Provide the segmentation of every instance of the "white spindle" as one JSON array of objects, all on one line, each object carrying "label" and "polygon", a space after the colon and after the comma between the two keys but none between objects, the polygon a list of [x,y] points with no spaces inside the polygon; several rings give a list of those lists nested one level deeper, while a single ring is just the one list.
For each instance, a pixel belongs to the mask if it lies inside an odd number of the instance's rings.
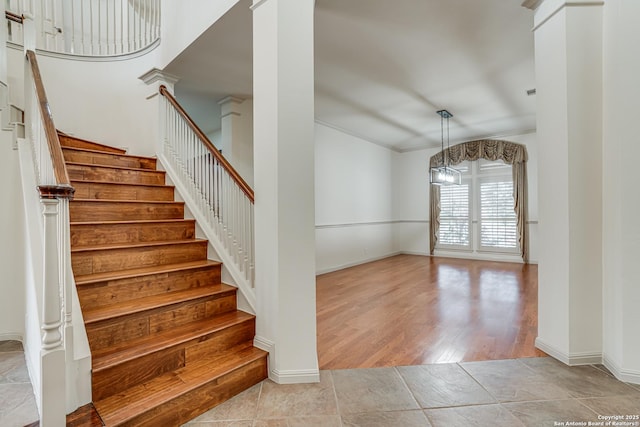
[{"label": "white spindle", "polygon": [[229,253],[230,258],[253,289],[254,268],[253,205],[244,192],[217,158],[210,153],[208,149],[189,125],[167,100],[162,100],[161,105],[163,110],[164,123],[162,128],[163,136],[163,151],[172,166],[188,189],[188,193],[216,235],[218,240]]},{"label": "white spindle", "polygon": [[[64,322],[65,328],[71,326],[72,322],[72,296],[73,276],[71,268],[71,261],[70,257],[61,256],[59,260],[59,265],[61,284],[63,288]],[[70,228],[69,203],[69,199],[60,199],[60,211],[58,224],[59,230],[59,253],[64,254],[70,254]]]},{"label": "white spindle", "polygon": [[142,6],[139,2],[138,4],[137,19],[138,26],[137,27],[137,31],[135,32],[136,50],[139,49],[142,44]]},{"label": "white spindle", "polygon": [[82,54],[86,54],[85,27],[84,5],[84,1],[80,0],[80,26],[81,46],[80,51]]},{"label": "white spindle", "polygon": [[[159,39],[160,31],[161,2],[157,0],[142,0],[130,3],[129,0],[39,0],[36,10],[32,4],[25,13],[37,11],[37,46],[30,47],[61,53],[90,56],[106,56],[133,53],[151,45]],[[10,23],[9,31],[12,39],[14,25]],[[24,10],[17,6],[9,10]],[[58,27],[63,29],[61,33],[56,32]]]},{"label": "white spindle", "polygon": [[121,48],[120,53],[124,53],[125,52],[124,37],[124,29],[125,25],[124,16],[124,10],[125,4],[122,2],[120,2],[120,46]]}]

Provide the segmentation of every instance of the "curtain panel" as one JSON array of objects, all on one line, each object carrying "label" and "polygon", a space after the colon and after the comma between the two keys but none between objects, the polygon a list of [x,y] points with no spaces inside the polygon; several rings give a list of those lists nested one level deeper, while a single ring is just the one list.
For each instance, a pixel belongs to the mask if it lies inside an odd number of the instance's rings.
[{"label": "curtain panel", "polygon": [[[490,140],[484,139],[458,144],[439,152],[431,157],[429,164],[430,168],[440,166],[444,163],[444,159],[448,157],[450,165],[456,165],[466,160],[475,161],[481,158],[492,161],[501,160],[512,166],[514,209],[517,219],[517,228],[520,251],[524,262],[528,263],[529,258],[527,216],[527,180],[526,163],[528,159],[527,149],[524,145],[502,140]],[[434,253],[440,221],[440,186],[430,185],[430,254]]]}]

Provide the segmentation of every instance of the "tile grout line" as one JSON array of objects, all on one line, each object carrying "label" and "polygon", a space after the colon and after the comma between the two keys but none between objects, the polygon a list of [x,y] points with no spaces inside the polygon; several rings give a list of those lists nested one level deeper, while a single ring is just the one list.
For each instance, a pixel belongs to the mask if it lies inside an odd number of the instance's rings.
[{"label": "tile grout line", "polygon": [[[582,399],[576,398],[573,400],[576,400],[578,404],[579,404],[591,411],[596,415],[606,415],[604,414],[598,414],[595,410],[588,406],[580,400],[584,400]],[[587,399],[586,397],[585,399]]]},{"label": "tile grout line", "polygon": [[263,380],[259,383],[260,385],[257,400],[256,398],[255,414],[251,424],[254,427],[258,421],[258,414],[260,406],[260,402],[262,397],[263,387],[264,382],[268,380],[269,379],[264,379],[266,380]]},{"label": "tile grout line", "polygon": [[[499,404],[503,403],[492,393],[477,379],[466,369],[462,366],[460,362],[457,363],[454,363],[458,366],[477,384],[490,396],[495,400],[495,403]],[[465,362],[468,363],[474,363],[472,362]]]},{"label": "tile grout line", "polygon": [[[495,400],[497,405],[508,413],[517,420],[524,427],[525,425],[523,421],[513,413],[513,412],[503,405],[505,403],[516,403],[514,402],[504,402],[499,399],[492,393],[487,389],[486,389],[482,383],[471,374],[468,370],[464,368],[460,362],[456,364],[470,377],[486,392]],[[472,362],[466,362],[469,363],[474,363]],[[523,365],[526,367],[526,365],[522,364]]]},{"label": "tile grout line", "polygon": [[400,378],[405,387],[410,394],[417,406],[419,410],[425,411],[423,410],[426,408],[422,408],[421,404],[418,401],[410,387],[408,385],[405,379],[400,372],[398,368],[400,367],[393,367],[393,368],[396,373]]},{"label": "tile grout line", "polygon": [[341,427],[343,426],[343,422],[342,415],[340,410],[340,406],[338,398],[333,374],[333,370],[328,370],[325,372],[328,372],[331,379],[331,383],[333,392],[334,399],[336,406],[336,410],[337,414],[340,424]]},{"label": "tile grout line", "polygon": [[417,410],[419,410],[422,414],[426,420],[430,427],[432,425],[431,421],[426,412],[426,409],[422,407],[422,406],[409,386],[399,369],[401,367],[398,367],[394,366],[393,368],[398,376],[399,376],[406,389],[408,390],[411,396],[415,402],[418,408]]}]

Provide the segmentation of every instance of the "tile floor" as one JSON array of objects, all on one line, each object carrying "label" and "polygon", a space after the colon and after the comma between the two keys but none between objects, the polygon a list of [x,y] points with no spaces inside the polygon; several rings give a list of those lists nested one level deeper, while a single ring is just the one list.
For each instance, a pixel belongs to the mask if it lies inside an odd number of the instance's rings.
[{"label": "tile floor", "polygon": [[478,427],[525,426],[529,427],[583,425],[600,421],[599,416],[630,416],[629,426],[640,426],[640,386],[633,386],[618,381],[602,366],[567,367],[551,358],[533,358],[508,360],[384,368],[322,371],[320,383],[305,385],[277,385],[267,380],[184,425],[188,427],[236,426],[241,427],[312,427],[317,426],[410,427],[415,426]]},{"label": "tile floor", "polygon": [[[279,385],[266,380],[184,425],[188,427],[306,427],[361,426],[368,427],[457,426],[498,427],[502,426],[531,427],[583,425],[600,421],[599,416],[627,416],[631,419],[619,426],[640,426],[640,385],[629,385],[616,380],[601,366],[568,367],[550,358],[532,358],[494,361],[382,368],[322,371],[319,384]],[[19,342],[2,342],[0,346],[0,427],[21,427],[37,420],[37,412],[25,365],[22,347]]]},{"label": "tile floor", "polygon": [[0,344],[0,426],[5,427],[22,427],[38,420],[38,413],[33,392],[25,362],[22,344],[17,341],[2,341]]}]

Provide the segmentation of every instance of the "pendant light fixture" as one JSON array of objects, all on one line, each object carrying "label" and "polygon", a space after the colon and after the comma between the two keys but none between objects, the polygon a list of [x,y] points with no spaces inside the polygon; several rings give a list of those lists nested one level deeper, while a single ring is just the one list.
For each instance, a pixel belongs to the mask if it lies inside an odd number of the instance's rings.
[{"label": "pendant light fixture", "polygon": [[[440,166],[432,167],[430,170],[430,183],[434,185],[461,185],[461,173],[459,170],[455,169],[450,166],[449,149],[449,119],[454,116],[447,110],[440,110],[436,112],[441,116],[441,143],[442,163]],[[444,122],[446,119],[447,139],[447,151],[444,150]]]}]

